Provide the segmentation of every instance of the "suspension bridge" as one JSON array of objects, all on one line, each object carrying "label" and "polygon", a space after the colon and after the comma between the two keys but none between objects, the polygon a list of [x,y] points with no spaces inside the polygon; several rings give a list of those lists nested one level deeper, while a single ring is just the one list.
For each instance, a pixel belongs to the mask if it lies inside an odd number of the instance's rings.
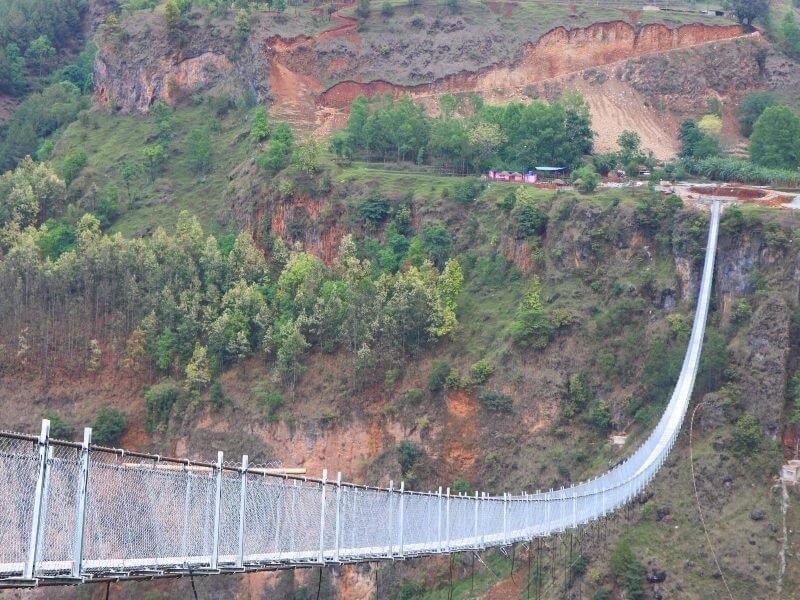
[{"label": "suspension bridge", "polygon": [[99,447],[91,444],[91,430],[86,428],[82,444],[50,439],[48,421],[43,422],[40,435],[0,433],[0,486],[4,503],[0,518],[0,587],[26,587],[201,574],[211,574],[396,559],[486,549],[555,535],[601,519],[632,501],[656,475],[676,441],[690,401],[699,363],[710,300],[721,206],[713,202],[704,266],[691,336],[677,384],[662,417],[649,437],[629,458],[600,476],[566,488],[519,494],[451,494],[449,489],[427,494],[406,490],[403,483],[382,488],[351,484],[323,473],[321,480],[277,474],[249,466],[247,455],[235,466],[226,465],[222,452],[212,464]]}]

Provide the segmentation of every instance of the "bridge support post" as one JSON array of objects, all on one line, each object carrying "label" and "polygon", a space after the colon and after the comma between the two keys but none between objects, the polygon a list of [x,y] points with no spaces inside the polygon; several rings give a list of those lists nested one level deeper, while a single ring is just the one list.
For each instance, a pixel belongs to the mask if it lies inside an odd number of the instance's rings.
[{"label": "bridge support post", "polygon": [[36,485],[34,491],[32,518],[28,553],[23,572],[23,578],[32,580],[34,576],[35,565],[38,558],[40,538],[39,534],[42,523],[42,516],[43,496],[46,476],[48,468],[48,455],[50,424],[50,420],[44,419],[42,423],[40,435],[37,442],[38,448],[38,471]]},{"label": "bridge support post", "polygon": [[503,514],[502,518],[503,532],[503,538],[502,542],[505,544],[508,538],[507,531],[507,523],[508,501],[508,493],[504,491],[503,498]]},{"label": "bridge support post", "polygon": [[450,508],[451,502],[450,489],[448,486],[446,489],[445,512],[445,547],[448,551],[451,549],[450,536]]},{"label": "bridge support post", "polygon": [[394,488],[394,484],[393,480],[390,480],[388,489],[389,509],[388,513],[389,519],[389,535],[388,552],[387,554],[389,558],[393,558],[394,535],[395,519]]},{"label": "bridge support post", "polygon": [[71,570],[71,576],[75,578],[81,577],[82,567],[85,523],[85,514],[88,489],[88,482],[91,438],[92,434],[92,428],[85,428],[84,431],[83,441],[80,452],[80,468],[77,492],[76,507],[74,540],[73,547],[73,560]]},{"label": "bridge support post", "polygon": [[399,511],[399,554],[402,558],[404,555],[404,551],[403,547],[404,541],[404,506],[405,502],[404,485],[404,481],[401,481],[400,486]]},{"label": "bridge support post", "polygon": [[243,568],[245,547],[245,522],[246,502],[247,480],[247,472],[249,463],[249,459],[248,455],[242,455],[242,463],[240,471],[240,493],[239,516],[238,545],[237,568]]},{"label": "bridge support post", "polygon": [[214,504],[213,523],[212,551],[210,568],[213,570],[218,570],[219,548],[220,518],[221,504],[222,481],[223,473],[223,460],[224,456],[222,451],[219,451],[216,464],[214,466],[214,471],[216,479],[215,496]]},{"label": "bridge support post", "polygon": [[577,493],[573,491],[573,520],[573,529],[577,528]]},{"label": "bridge support post", "polygon": [[339,563],[340,555],[341,520],[341,494],[342,490],[341,483],[341,472],[337,472],[336,486],[336,494],[335,501],[336,505],[335,526],[335,538],[334,561]]},{"label": "bridge support post", "polygon": [[437,507],[437,529],[438,551],[441,552],[442,550],[442,487],[440,486],[437,494],[438,498]]},{"label": "bridge support post", "polygon": [[190,471],[189,470],[189,461],[187,460],[185,464],[183,473],[186,479],[183,510],[182,534],[181,543],[181,556],[183,560],[183,565],[188,567],[188,536],[189,514],[191,507],[191,484],[192,480]]},{"label": "bridge support post", "polygon": [[474,529],[473,536],[474,540],[473,547],[479,547],[479,531],[478,527],[479,519],[479,507],[480,503],[478,491],[475,491],[474,508]]},{"label": "bridge support post", "polygon": [[327,485],[327,469],[323,469],[321,485],[321,502],[319,546],[319,563],[324,565],[325,559],[324,557],[325,543],[324,535],[325,529],[326,491]]}]

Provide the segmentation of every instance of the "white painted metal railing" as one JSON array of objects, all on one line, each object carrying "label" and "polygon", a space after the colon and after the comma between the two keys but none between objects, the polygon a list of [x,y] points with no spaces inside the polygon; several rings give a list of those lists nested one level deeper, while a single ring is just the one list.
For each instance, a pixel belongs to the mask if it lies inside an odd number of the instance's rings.
[{"label": "white painted metal railing", "polygon": [[692,333],[681,372],[671,399],[654,431],[629,459],[599,477],[567,488],[526,495],[456,495],[440,488],[434,495],[407,491],[402,484],[383,489],[328,480],[326,471],[320,480],[270,475],[249,466],[246,455],[239,467],[225,466],[220,452],[215,463],[198,463],[91,446],[91,430],[85,430],[83,444],[50,440],[47,420],[39,436],[0,433],[0,488],[4,505],[0,513],[0,586],[14,586],[78,582],[97,579],[276,568],[282,566],[351,562],[442,553],[504,545],[561,532],[601,518],[636,498],[663,464],[679,433],[690,400],[699,363],[711,293],[720,211],[719,202],[714,202],[703,273]]}]

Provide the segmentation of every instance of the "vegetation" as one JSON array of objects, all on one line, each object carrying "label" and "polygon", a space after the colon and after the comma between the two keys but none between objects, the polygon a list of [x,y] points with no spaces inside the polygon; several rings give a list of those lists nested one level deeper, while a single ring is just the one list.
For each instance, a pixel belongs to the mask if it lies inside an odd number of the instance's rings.
[{"label": "vegetation", "polygon": [[800,169],[800,118],[787,106],[772,106],[765,109],[755,122],[750,140],[750,152],[751,160],[756,164],[764,167],[782,169]]},{"label": "vegetation", "polygon": [[[542,164],[570,167],[578,164],[582,155],[591,152],[593,135],[587,107],[581,98],[568,104],[534,101],[528,104],[514,103],[502,106],[474,103],[471,118],[456,116],[449,110],[439,119],[432,119],[425,114],[423,107],[412,102],[409,96],[402,96],[396,101],[389,95],[370,104],[362,95],[353,102],[346,129],[332,138],[332,150],[341,157],[363,156],[370,160],[411,160],[418,163],[429,163],[459,172],[481,172],[489,167],[523,170]],[[468,199],[470,194],[465,194],[458,197]]]}]

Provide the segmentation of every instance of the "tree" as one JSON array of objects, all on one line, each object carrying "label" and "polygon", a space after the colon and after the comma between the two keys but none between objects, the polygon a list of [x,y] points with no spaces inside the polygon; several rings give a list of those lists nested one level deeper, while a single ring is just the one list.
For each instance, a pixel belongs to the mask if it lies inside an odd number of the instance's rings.
[{"label": "tree", "polygon": [[181,27],[183,18],[175,0],[167,0],[164,6],[164,17],[167,28],[171,34],[176,32]]},{"label": "tree", "polygon": [[63,205],[66,200],[66,186],[47,163],[35,163],[30,157],[26,157],[14,171],[10,171],[0,176],[0,227],[13,223],[22,228],[40,223],[48,219],[52,212]]},{"label": "tree", "polygon": [[208,172],[211,168],[213,158],[210,133],[206,127],[192,129],[187,137],[187,156],[190,168],[197,173]]},{"label": "tree", "polygon": [[275,0],[275,9],[278,14],[281,15],[284,13],[287,7],[287,4],[286,0]]},{"label": "tree", "polygon": [[104,405],[98,411],[93,426],[93,442],[99,445],[116,445],[127,427],[125,415],[120,411]]},{"label": "tree", "polygon": [[786,15],[781,25],[780,31],[787,53],[796,58],[800,58],[800,28],[797,23],[794,12],[795,11],[789,10]]},{"label": "tree", "polygon": [[749,28],[753,26],[756,20],[762,20],[767,18],[769,13],[769,0],[726,0],[725,4],[726,8],[734,13],[738,21],[743,25]]},{"label": "tree", "polygon": [[477,158],[477,166],[480,171],[483,164],[493,157],[500,146],[504,144],[508,139],[498,124],[480,123],[469,131],[467,135],[470,146]]},{"label": "tree", "polygon": [[207,388],[211,381],[211,370],[206,347],[202,346],[199,343],[195,345],[191,358],[186,367],[185,373],[186,377],[185,389],[192,394],[197,394],[201,391]]},{"label": "tree", "polygon": [[524,347],[531,346],[537,349],[544,349],[554,334],[553,326],[545,313],[541,298],[541,283],[538,277],[534,276],[529,289],[517,312],[515,319],[511,325],[511,338],[517,344]]},{"label": "tree", "polygon": [[317,172],[320,168],[320,150],[319,145],[313,137],[309,136],[301,143],[297,147],[293,155],[292,163],[301,171],[310,176]]},{"label": "tree", "polygon": [[148,172],[150,176],[151,182],[155,181],[156,176],[163,166],[166,159],[166,153],[163,146],[160,144],[154,144],[143,147],[142,151],[147,167]]},{"label": "tree", "polygon": [[720,143],[717,137],[704,134],[693,120],[689,120],[682,123],[679,134],[679,138],[681,142],[681,149],[680,156],[685,157],[691,157],[699,159],[703,159],[719,155],[720,151]]},{"label": "tree", "polygon": [[38,69],[39,75],[42,75],[47,69],[55,58],[57,52],[46,35],[41,35],[32,41],[27,50],[25,56],[29,63]]},{"label": "tree", "polygon": [[357,0],[357,6],[356,13],[360,18],[365,19],[369,16],[370,10],[370,0]]},{"label": "tree", "polygon": [[638,158],[641,154],[641,139],[638,133],[629,130],[625,130],[619,135],[617,142],[620,147],[620,158],[623,163],[627,163]]},{"label": "tree", "polygon": [[702,133],[707,136],[715,137],[721,134],[723,125],[722,120],[719,116],[711,114],[704,116],[698,121],[697,126]]},{"label": "tree", "polygon": [[251,28],[249,12],[245,9],[242,9],[237,13],[235,22],[240,41],[244,43],[248,38]]},{"label": "tree", "polygon": [[592,165],[587,164],[577,169],[573,174],[574,180],[580,191],[585,193],[592,192],[596,189],[600,181],[600,177],[597,173]]},{"label": "tree", "polygon": [[267,139],[270,133],[269,128],[268,117],[266,108],[262,106],[258,106],[254,110],[250,133],[251,139],[256,142],[261,142]]},{"label": "tree", "polygon": [[21,54],[19,47],[13,43],[8,43],[5,48],[0,48],[0,91],[16,95],[22,92],[26,88],[25,67],[25,61]]},{"label": "tree", "polygon": [[777,96],[772,92],[750,92],[744,98],[738,108],[738,119],[741,134],[745,137],[750,137],[752,133],[754,125],[756,121],[766,109],[778,103]]},{"label": "tree", "polygon": [[750,158],[756,164],[772,168],[797,169],[800,165],[800,119],[788,106],[774,106],[766,109],[755,123],[750,142]]}]

